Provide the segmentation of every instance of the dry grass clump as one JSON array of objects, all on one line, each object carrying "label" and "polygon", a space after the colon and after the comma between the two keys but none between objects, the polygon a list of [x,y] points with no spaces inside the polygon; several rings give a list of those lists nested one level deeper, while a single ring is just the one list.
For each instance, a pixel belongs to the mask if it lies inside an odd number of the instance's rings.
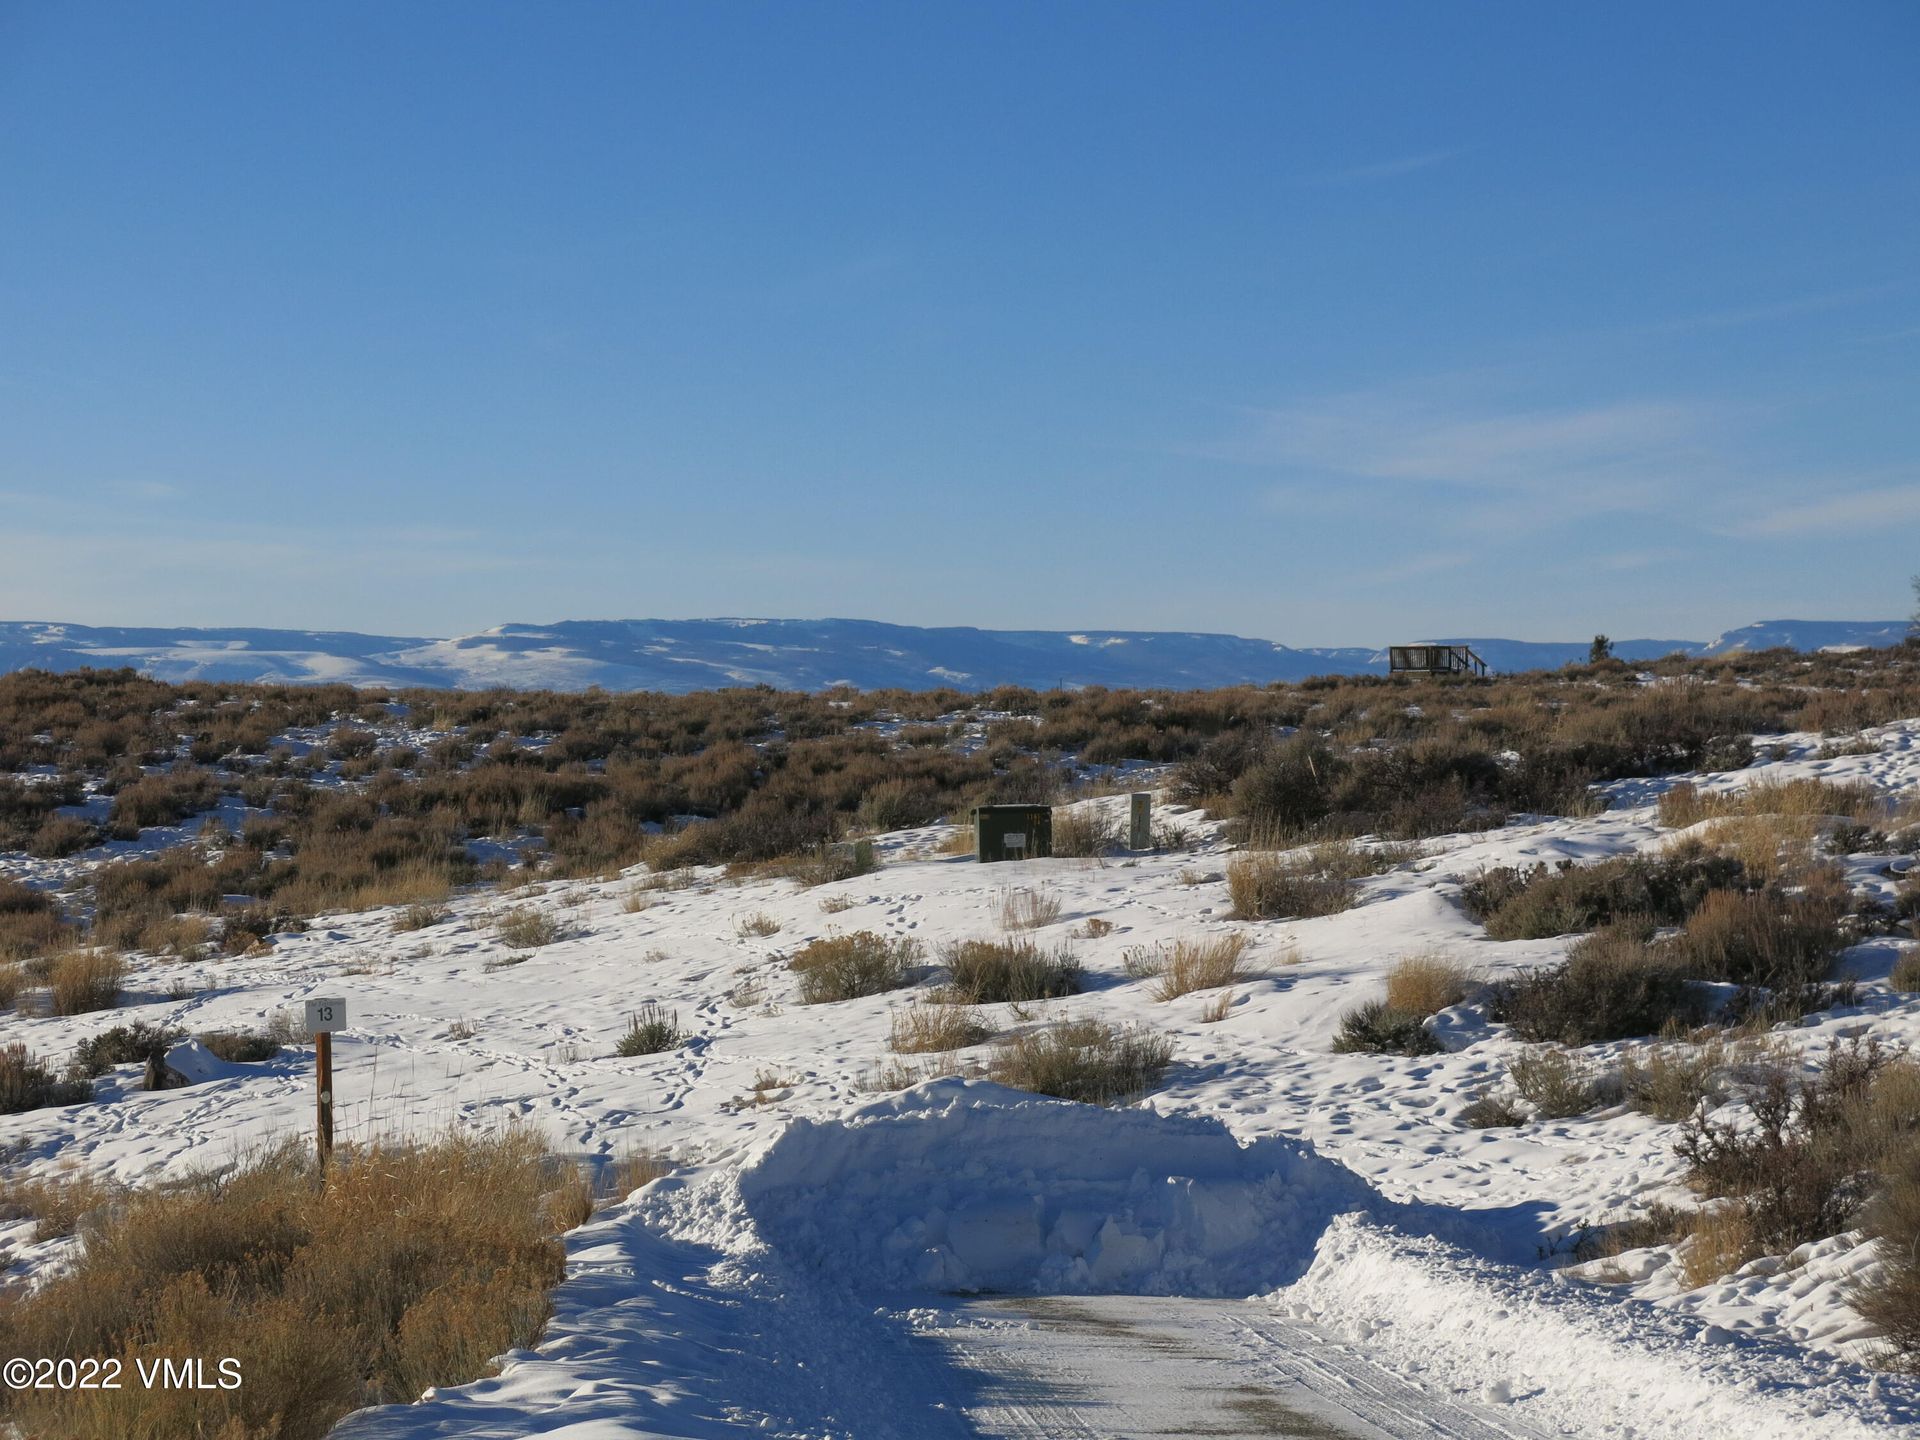
[{"label": "dry grass clump", "polygon": [[1386,1003],[1393,1009],[1422,1016],[1431,1016],[1462,1002],[1472,990],[1475,982],[1466,968],[1442,954],[1428,953],[1401,958],[1390,968],[1386,981]]},{"label": "dry grass clump", "polygon": [[1681,829],[1711,819],[1758,816],[1836,818],[1867,825],[1886,818],[1889,812],[1886,799],[1873,785],[1863,782],[1840,783],[1817,778],[1775,779],[1761,777],[1740,788],[1707,792],[1684,780],[1662,793],[1657,806],[1661,825]]},{"label": "dry grass clump", "polygon": [[545,1212],[551,1228],[560,1231],[574,1229],[592,1219],[597,1199],[595,1177],[591,1171],[577,1165],[567,1163],[554,1166],[555,1176],[553,1185],[545,1197]]},{"label": "dry grass clump", "polygon": [[1586,1065],[1562,1049],[1541,1046],[1516,1057],[1508,1066],[1509,1078],[1520,1097],[1532,1105],[1542,1119],[1561,1119],[1582,1114],[1595,1107],[1603,1097],[1603,1084]]},{"label": "dry grass clump", "polygon": [[1074,933],[1081,939],[1100,939],[1112,933],[1116,927],[1114,923],[1102,917],[1094,916],[1084,920]]},{"label": "dry grass clump", "polygon": [[624,1059],[661,1053],[678,1048],[685,1043],[687,1037],[678,1024],[677,1012],[667,1012],[654,1002],[647,1002],[631,1017],[628,1030],[616,1044],[616,1053]]},{"label": "dry grass clump", "polygon": [[998,917],[1001,928],[1010,931],[1035,930],[1054,923],[1061,917],[1062,901],[1058,896],[1026,887],[1014,887],[1002,892],[998,903]]},{"label": "dry grass clump", "polygon": [[675,892],[693,887],[700,881],[696,869],[689,867],[670,868],[653,868],[633,881],[629,892],[631,896],[648,896],[662,892]]},{"label": "dry grass clump", "polygon": [[1882,1263],[1879,1275],[1854,1290],[1849,1299],[1864,1317],[1881,1328],[1889,1363],[1908,1371],[1920,1371],[1920,1145],[1910,1143],[1901,1147],[1883,1167],[1881,1188],[1862,1217],[1865,1229],[1878,1239]]},{"label": "dry grass clump", "polygon": [[190,1355],[233,1357],[245,1382],[232,1390],[21,1391],[13,1393],[11,1418],[28,1433],[82,1437],[140,1436],[160,1440],[273,1435],[278,1440],[319,1440],[342,1415],[365,1404],[409,1402],[426,1388],[476,1379],[495,1355],[536,1342],[549,1312],[547,1293],[562,1274],[563,1253],[553,1233],[556,1197],[572,1188],[531,1135],[451,1136],[419,1147],[340,1150],[321,1189],[304,1143],[263,1152],[224,1174],[204,1174],[177,1186],[129,1195],[90,1227],[75,1267],[14,1304],[0,1318],[0,1336],[11,1353],[119,1357],[132,1375],[135,1359]]},{"label": "dry grass clump", "polygon": [[904,777],[896,777],[880,782],[862,796],[855,811],[853,824],[862,831],[880,833],[909,829],[927,824],[937,818],[942,808],[939,798],[931,786],[917,784]]},{"label": "dry grass clump", "polygon": [[209,918],[197,915],[167,915],[156,917],[141,928],[133,948],[156,954],[163,954],[189,960],[202,959],[211,941],[215,927]]},{"label": "dry grass clump", "polygon": [[801,1002],[807,1004],[825,1003],[881,994],[907,985],[923,951],[919,940],[908,936],[891,938],[865,930],[816,940],[801,948],[787,964],[798,977]]},{"label": "dry grass clump", "polygon": [[183,764],[168,772],[141,776],[117,789],[108,819],[108,827],[116,839],[133,839],[146,827],[172,824],[217,805],[221,789],[219,778],[213,771]]},{"label": "dry grass clump", "polygon": [[1089,1104],[1114,1105],[1135,1099],[1156,1087],[1171,1061],[1172,1040],[1135,1028],[1120,1029],[1095,1020],[1069,1020],[1013,1036],[998,1042],[988,1067],[989,1077],[1002,1085]]},{"label": "dry grass clump", "polygon": [[1709,836],[1715,848],[1739,860],[1757,883],[1775,883],[1794,879],[1811,866],[1815,840],[1827,830],[1859,832],[1864,828],[1891,820],[1895,808],[1873,786],[1858,781],[1842,784],[1817,779],[1760,780],[1741,790],[1706,794],[1683,782],[1660,797],[1661,823],[1682,826],[1713,820]]},{"label": "dry grass clump", "polygon": [[1716,1033],[1695,1044],[1676,1040],[1625,1050],[1620,1059],[1620,1078],[1627,1104],[1635,1110],[1667,1123],[1678,1123],[1694,1113],[1705,1102],[1717,1097],[1732,1061],[1729,1045]]},{"label": "dry grass clump", "polygon": [[1154,991],[1156,999],[1165,1002],[1196,991],[1236,984],[1251,977],[1252,972],[1244,963],[1249,941],[1245,935],[1236,933],[1203,939],[1176,941],[1164,951],[1164,964]]},{"label": "dry grass clump", "polygon": [[[929,1059],[914,1063],[896,1058],[878,1063],[861,1077],[861,1088],[878,1093],[888,1093],[903,1090],[928,1080],[957,1077],[969,1071],[956,1053],[936,1053]],[[971,1067],[971,1073],[979,1074],[978,1067]]]},{"label": "dry grass clump", "polygon": [[1051,838],[1053,856],[1070,858],[1095,858],[1104,856],[1121,846],[1121,830],[1119,821],[1110,807],[1098,802],[1055,808],[1052,819]]},{"label": "dry grass clump", "polygon": [[1465,1128],[1484,1129],[1517,1127],[1527,1122],[1528,1115],[1514,1100],[1484,1089],[1460,1111],[1459,1122]]},{"label": "dry grass clump", "polygon": [[1677,1256],[1680,1272],[1687,1288],[1692,1289],[1717,1282],[1764,1253],[1757,1242],[1752,1223],[1746,1211],[1737,1205],[1700,1209],[1693,1217]]},{"label": "dry grass clump", "polygon": [[23,1044],[16,1041],[11,1044],[0,1044],[0,1116],[16,1116],[27,1110],[43,1110],[48,1106],[73,1106],[91,1098],[95,1088],[78,1077],[64,1079]]},{"label": "dry grass clump", "polygon": [[821,842],[787,853],[729,861],[727,875],[737,880],[753,878],[787,878],[809,888],[870,874],[882,867],[872,840],[864,838],[845,842]]},{"label": "dry grass clump", "polygon": [[83,1219],[105,1208],[123,1192],[121,1187],[84,1170],[70,1169],[49,1175],[13,1177],[0,1181],[0,1217],[35,1221],[31,1239],[36,1242],[74,1234]]},{"label": "dry grass clump", "polygon": [[281,1044],[274,1036],[260,1031],[215,1030],[200,1033],[195,1037],[202,1045],[219,1059],[232,1063],[259,1063],[273,1058],[281,1052]]},{"label": "dry grass clump", "polygon": [[69,945],[75,932],[63,922],[55,899],[49,892],[0,875],[0,961],[17,961],[53,953]]},{"label": "dry grass clump", "polygon": [[508,947],[518,950],[537,948],[556,942],[566,934],[564,926],[551,916],[532,906],[522,906],[508,910],[495,917],[493,924],[495,932]]},{"label": "dry grass clump", "polygon": [[1754,883],[1791,883],[1815,863],[1815,844],[1821,829],[1814,817],[1758,814],[1732,817],[1715,821],[1708,835],[1715,849],[1738,861]]},{"label": "dry grass clump", "polygon": [[1895,960],[1890,973],[1889,983],[1895,989],[1907,992],[1920,991],[1920,949],[1903,950]]},{"label": "dry grass clump", "polygon": [[933,848],[935,854],[943,856],[971,855],[975,853],[977,844],[974,828],[970,825],[954,827],[937,842]]},{"label": "dry grass clump", "polygon": [[1383,872],[1409,858],[1405,846],[1370,849],[1344,839],[1290,851],[1254,850],[1230,859],[1226,878],[1236,920],[1311,918],[1343,912],[1358,902],[1352,881]]},{"label": "dry grass clump", "polygon": [[735,935],[740,939],[755,938],[766,938],[778,933],[782,929],[780,921],[764,911],[757,911],[736,920]]},{"label": "dry grass clump", "polygon": [[948,943],[941,951],[941,962],[948,968],[955,998],[974,1004],[1024,1003],[1067,996],[1080,991],[1083,977],[1079,961],[1065,945],[1049,952],[1030,939],[1000,941],[972,939]]},{"label": "dry grass clump", "polygon": [[393,919],[392,928],[395,933],[410,933],[442,923],[451,916],[451,910],[444,905],[422,902],[408,905]]},{"label": "dry grass clump", "polygon": [[53,1014],[66,1016],[113,1008],[118,999],[126,973],[125,961],[119,956],[102,950],[72,951],[56,959],[48,976]]},{"label": "dry grass clump", "polygon": [[900,1054],[949,1053],[982,1043],[993,1035],[993,1029],[965,1006],[922,1002],[893,1010],[890,1025],[890,1049]]},{"label": "dry grass clump", "polygon": [[601,1175],[601,1191],[611,1198],[622,1199],[653,1181],[671,1174],[673,1167],[668,1158],[652,1150],[630,1150],[620,1156]]}]

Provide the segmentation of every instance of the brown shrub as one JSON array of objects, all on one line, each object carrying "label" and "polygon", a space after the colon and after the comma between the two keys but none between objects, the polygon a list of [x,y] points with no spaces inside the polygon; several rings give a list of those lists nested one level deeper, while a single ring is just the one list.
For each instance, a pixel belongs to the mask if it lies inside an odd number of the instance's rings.
[{"label": "brown shrub", "polygon": [[1549,1046],[1532,1049],[1515,1058],[1508,1066],[1509,1076],[1517,1093],[1532,1105],[1542,1119],[1559,1119],[1580,1115],[1593,1108],[1602,1099],[1602,1086],[1592,1072],[1580,1061],[1563,1050]]},{"label": "brown shrub", "polygon": [[1661,950],[1676,966],[1693,978],[1764,986],[1777,989],[1809,985],[1826,977],[1845,942],[1838,928],[1842,907],[1830,897],[1784,896],[1771,891],[1744,893],[1723,890],[1708,893],[1679,936],[1665,943]]},{"label": "brown shrub", "polygon": [[1745,1124],[1697,1112],[1683,1124],[1675,1150],[1689,1165],[1689,1182],[1701,1195],[1730,1199],[1744,1217],[1759,1253],[1781,1253],[1850,1228],[1868,1198],[1874,1173],[1914,1146],[1920,1069],[1884,1048],[1878,1040],[1835,1042],[1811,1079],[1798,1079],[1784,1066],[1770,1067],[1745,1087],[1750,1120]]},{"label": "brown shrub", "polygon": [[17,1354],[98,1354],[132,1360],[167,1355],[227,1355],[239,1360],[244,1383],[236,1389],[185,1392],[130,1386],[118,1391],[17,1391],[12,1417],[30,1432],[98,1438],[136,1434],[158,1440],[272,1434],[282,1440],[318,1440],[343,1414],[365,1403],[409,1402],[428,1386],[470,1381],[495,1354],[535,1342],[548,1314],[546,1293],[561,1274],[561,1251],[551,1236],[554,1192],[567,1188],[535,1140],[513,1133],[489,1138],[453,1136],[415,1148],[338,1151],[325,1188],[318,1187],[303,1144],[257,1155],[234,1171],[128,1197],[91,1228],[76,1266],[4,1312],[0,1333]]},{"label": "brown shrub", "polygon": [[798,976],[801,1002],[807,1004],[825,1003],[881,994],[907,984],[923,950],[918,940],[911,937],[888,938],[871,931],[859,931],[846,935],[825,937],[811,942],[794,955],[787,967]]},{"label": "brown shrub", "polygon": [[1461,900],[1469,915],[1484,922],[1491,937],[1498,940],[1539,939],[1593,930],[1633,916],[1668,926],[1684,922],[1711,892],[1744,885],[1744,870],[1739,861],[1711,853],[1694,841],[1657,856],[1624,856],[1587,865],[1536,865],[1530,869],[1503,867],[1486,872],[1464,885]]},{"label": "brown shrub", "polygon": [[1090,1104],[1111,1105],[1134,1100],[1156,1086],[1171,1061],[1172,1041],[1140,1029],[1120,1029],[1091,1019],[1062,1022],[1010,1037],[997,1044],[987,1070],[992,1079],[1003,1085]]},{"label": "brown shrub", "polygon": [[0,1114],[13,1114],[47,1107],[81,1103],[92,1097],[91,1085],[84,1080],[59,1079],[44,1061],[32,1055],[22,1043],[14,1042],[0,1046]]},{"label": "brown shrub", "polygon": [[1066,996],[1080,991],[1082,975],[1078,960],[1066,946],[1048,952],[1030,939],[999,941],[975,939],[950,943],[941,950],[941,961],[948,969],[955,997],[972,1004],[1023,1003]]},{"label": "brown shrub", "polygon": [[0,1216],[13,1219],[26,1218],[35,1221],[32,1239],[36,1242],[75,1234],[82,1219],[105,1208],[122,1193],[122,1188],[86,1171],[69,1169],[48,1175],[13,1177],[0,1182]]}]

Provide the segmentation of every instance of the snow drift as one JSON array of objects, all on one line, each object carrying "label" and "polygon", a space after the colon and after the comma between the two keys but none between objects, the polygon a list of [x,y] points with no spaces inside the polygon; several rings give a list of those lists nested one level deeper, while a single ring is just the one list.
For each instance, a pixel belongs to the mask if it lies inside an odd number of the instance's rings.
[{"label": "snow drift", "polygon": [[1121,1293],[1246,1296],[1283,1286],[1303,1274],[1332,1215],[1367,1204],[1372,1191],[1353,1173],[1301,1143],[1271,1138],[1242,1146],[1218,1121],[1094,1107],[1041,1098],[981,1081],[941,1080],[863,1108],[843,1122],[796,1121],[738,1175],[741,1200],[765,1242],[800,1263],[866,1286],[948,1292]]}]

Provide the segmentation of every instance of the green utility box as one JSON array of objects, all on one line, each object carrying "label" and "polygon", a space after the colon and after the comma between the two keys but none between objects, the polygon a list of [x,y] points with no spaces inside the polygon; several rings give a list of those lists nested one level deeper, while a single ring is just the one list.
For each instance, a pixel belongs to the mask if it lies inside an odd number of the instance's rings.
[{"label": "green utility box", "polygon": [[980,863],[1048,857],[1052,855],[1052,810],[1050,806],[1002,804],[976,807],[972,813],[976,839],[976,858]]},{"label": "green utility box", "polygon": [[1129,818],[1129,838],[1128,845],[1130,850],[1141,851],[1153,849],[1151,817],[1151,792],[1133,792],[1130,797]]}]

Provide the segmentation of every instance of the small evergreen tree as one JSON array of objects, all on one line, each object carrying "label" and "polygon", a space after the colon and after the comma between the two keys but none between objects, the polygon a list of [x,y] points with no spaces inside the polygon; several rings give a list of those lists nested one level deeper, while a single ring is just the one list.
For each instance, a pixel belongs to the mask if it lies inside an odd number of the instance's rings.
[{"label": "small evergreen tree", "polygon": [[1589,663],[1596,664],[1612,658],[1613,642],[1606,634],[1595,634],[1590,646]]}]

